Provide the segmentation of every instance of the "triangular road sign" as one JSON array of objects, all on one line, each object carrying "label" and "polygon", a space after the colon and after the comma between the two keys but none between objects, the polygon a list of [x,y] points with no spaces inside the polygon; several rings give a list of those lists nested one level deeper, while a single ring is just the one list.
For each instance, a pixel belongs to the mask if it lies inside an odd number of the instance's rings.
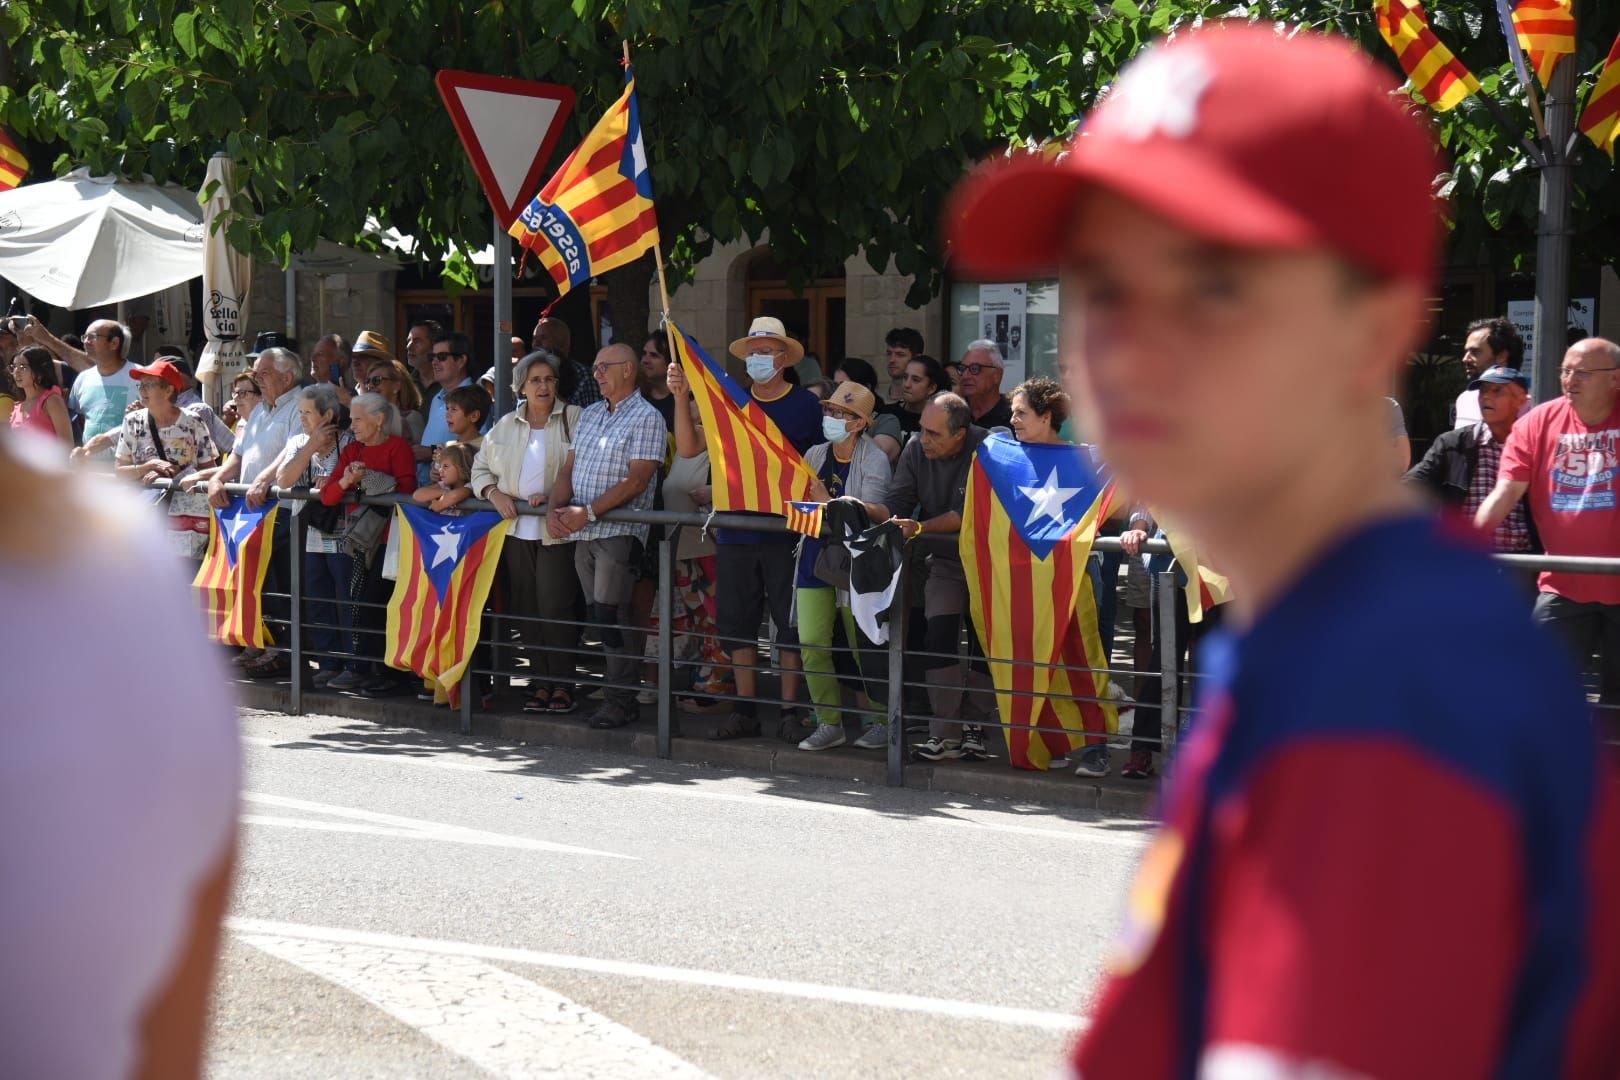
[{"label": "triangular road sign", "polygon": [[573,89],[564,86],[455,70],[443,70],[436,75],[436,85],[503,230],[509,226],[538,190],[544,170],[576,101]]}]

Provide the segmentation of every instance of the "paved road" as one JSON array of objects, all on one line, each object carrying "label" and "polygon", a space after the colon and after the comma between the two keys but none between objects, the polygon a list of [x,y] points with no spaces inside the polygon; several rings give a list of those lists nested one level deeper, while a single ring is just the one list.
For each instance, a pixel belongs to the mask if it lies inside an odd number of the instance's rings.
[{"label": "paved road", "polygon": [[518,746],[326,718],[244,712],[248,768],[242,860],[216,1010],[211,1077],[567,1077],[1046,1076],[1069,1035],[1116,925],[1122,894],[1144,841],[1143,824],[1069,811],[785,776],[756,779],[688,765]]}]

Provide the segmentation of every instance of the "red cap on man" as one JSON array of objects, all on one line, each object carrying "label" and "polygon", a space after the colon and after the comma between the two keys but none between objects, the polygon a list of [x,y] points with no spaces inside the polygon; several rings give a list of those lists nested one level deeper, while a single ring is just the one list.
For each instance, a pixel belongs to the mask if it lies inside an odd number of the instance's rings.
[{"label": "red cap on man", "polygon": [[1435,273],[1443,215],[1432,188],[1443,167],[1432,136],[1390,76],[1344,39],[1304,31],[1285,36],[1268,27],[1223,22],[1155,46],[1131,63],[1057,160],[1029,155],[991,163],[972,174],[954,194],[944,223],[954,269],[990,280],[1052,271],[1061,262],[1078,198],[1088,190],[1108,189],[1216,243],[1242,248],[1332,251],[1382,277],[1428,282]]}]

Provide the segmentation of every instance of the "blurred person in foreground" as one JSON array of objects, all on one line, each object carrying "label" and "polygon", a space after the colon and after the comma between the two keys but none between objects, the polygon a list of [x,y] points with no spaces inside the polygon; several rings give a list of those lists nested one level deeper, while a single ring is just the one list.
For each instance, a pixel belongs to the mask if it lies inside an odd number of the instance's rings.
[{"label": "blurred person in foreground", "polygon": [[[1442,221],[1431,187],[1442,166],[1429,134],[1382,70],[1339,38],[1220,23],[1152,48],[1129,67],[1061,162],[1013,161],[977,174],[951,204],[948,221],[957,272],[995,281],[1061,266],[1071,392],[1122,486],[1176,521],[1230,577],[1233,610],[1204,648],[1209,687],[1164,794],[1164,823],[1144,856],[1108,977],[1071,1058],[1073,1076],[1614,1076],[1620,1069],[1620,866],[1620,801],[1569,664],[1482,555],[1449,542],[1388,468],[1388,394],[1410,351],[1422,340]],[[1480,643],[1511,661],[1480,671]]]},{"label": "blurred person in foreground", "polygon": [[[0,914],[6,944],[0,986],[0,1074],[9,1077],[193,1077],[200,1074],[208,1001],[234,858],[241,761],[232,699],[181,570],[170,553],[162,527],[139,496],[106,479],[69,473],[65,461],[48,462],[39,441],[0,437],[0,608],[14,614],[0,625],[0,648],[22,676],[8,686],[5,724],[12,737],[0,763]],[[143,642],[161,642],[161,663],[129,644],[133,626]],[[97,678],[83,678],[83,656],[94,656]]]}]

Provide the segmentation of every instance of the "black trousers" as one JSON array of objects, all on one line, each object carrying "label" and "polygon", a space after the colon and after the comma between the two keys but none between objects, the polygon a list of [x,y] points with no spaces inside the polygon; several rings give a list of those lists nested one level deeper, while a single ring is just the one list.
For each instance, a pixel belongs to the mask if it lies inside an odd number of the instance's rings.
[{"label": "black trousers", "polygon": [[[1175,602],[1175,622],[1173,627],[1165,628],[1157,617],[1158,605],[1153,604],[1154,617],[1152,639],[1153,664],[1158,665],[1163,654],[1163,634],[1167,628],[1175,635],[1172,642],[1178,674],[1188,671],[1187,661],[1196,642],[1219,625],[1223,607],[1207,610],[1199,624],[1192,624],[1184,590],[1177,588]],[[1162,672],[1156,670],[1139,678],[1133,728],[1132,752],[1145,751],[1150,753],[1162,751],[1165,745],[1166,721],[1161,704]],[[1191,706],[1193,696],[1189,690],[1185,697],[1178,696],[1178,706]],[[1170,716],[1168,723],[1174,726],[1179,718]]]}]

